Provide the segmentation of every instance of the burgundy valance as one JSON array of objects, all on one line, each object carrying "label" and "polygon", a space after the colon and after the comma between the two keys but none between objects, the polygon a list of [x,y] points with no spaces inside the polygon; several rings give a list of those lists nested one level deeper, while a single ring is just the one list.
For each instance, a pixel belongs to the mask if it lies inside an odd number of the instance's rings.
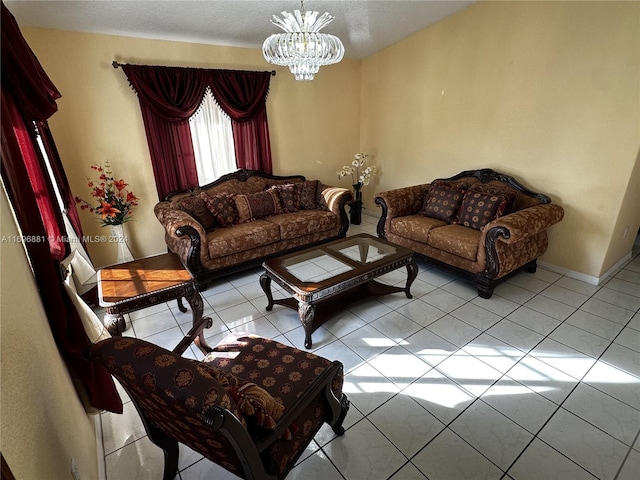
[{"label": "burgundy valance", "polygon": [[171,123],[186,123],[196,111],[203,99],[208,82],[206,70],[175,67],[142,66],[125,64],[121,66],[132,87],[137,93],[140,103],[150,109],[154,114]]},{"label": "burgundy valance", "polygon": [[241,72],[229,70],[212,70],[209,82],[209,86],[215,99],[223,110],[236,122],[244,122],[252,119],[266,108],[266,99],[268,94],[271,74],[270,72]]},{"label": "burgundy valance", "polygon": [[201,69],[182,67],[149,66],[125,64],[121,66],[141,103],[163,119],[173,123],[185,123],[196,112],[203,98],[208,86],[217,102],[232,120],[239,122],[248,121],[260,113],[265,108],[269,87],[271,72],[242,71],[218,69]]},{"label": "burgundy valance", "polygon": [[206,69],[120,64],[136,94],[140,103],[159,199],[172,192],[198,187],[197,171],[188,120],[195,113],[202,102],[207,88],[211,91],[217,103],[231,118],[237,166],[272,173],[272,166],[269,133],[267,122],[266,105],[271,72],[260,72],[214,69]]},{"label": "burgundy valance", "polygon": [[35,120],[46,120],[57,111],[56,99],[62,96],[49,78],[22,35],[15,19],[3,3],[2,6],[1,37],[2,75],[2,83],[9,82],[13,97],[20,106],[22,111]]}]

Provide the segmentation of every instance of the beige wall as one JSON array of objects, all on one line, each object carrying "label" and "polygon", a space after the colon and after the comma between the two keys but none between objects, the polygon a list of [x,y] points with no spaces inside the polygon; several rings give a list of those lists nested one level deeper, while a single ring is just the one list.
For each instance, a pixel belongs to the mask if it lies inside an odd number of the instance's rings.
[{"label": "beige wall", "polygon": [[[133,220],[125,226],[130,246],[136,258],[166,252],[162,228],[152,212],[157,196],[138,101],[123,72],[110,66],[113,60],[128,63],[256,70],[272,70],[258,50],[69,32],[24,27],[22,31],[30,46],[63,96],[58,102],[59,110],[49,121],[74,194],[87,198],[86,176],[90,174],[90,164],[110,161],[116,175],[125,179],[141,201]],[[277,68],[277,75],[271,79],[271,86],[267,104],[272,147],[274,173],[278,175],[301,174],[331,184],[339,184],[335,173],[359,148],[359,61],[346,60],[337,65],[323,68],[313,82],[296,82],[287,68]],[[112,244],[92,243],[88,248],[97,267],[116,261],[116,246]],[[92,214],[80,212],[85,235],[109,235]]]},{"label": "beige wall", "polygon": [[[358,151],[367,151],[382,173],[364,191],[366,206],[378,214],[371,197],[378,191],[458,173],[463,169],[491,167],[516,176],[532,189],[544,192],[566,208],[566,219],[551,230],[551,245],[542,262],[597,280],[631,250],[633,235],[622,236],[626,228],[636,232],[640,222],[633,201],[637,183],[630,182],[640,143],[640,8],[639,2],[480,2],[360,62],[351,60],[323,69],[312,83],[295,82],[288,70],[280,68],[272,83],[268,106],[275,174],[299,174],[348,187],[347,179],[338,181],[334,173]],[[91,163],[109,159],[142,201],[133,221],[127,226],[132,250],[137,257],[164,252],[163,234],[152,212],[156,196],[139,106],[121,70],[113,70],[110,61],[220,68],[269,69],[258,50],[24,28],[25,37],[63,95],[51,124],[74,191],[86,195],[85,179]],[[115,261],[116,245],[90,244],[90,251],[98,267]],[[82,220],[87,235],[104,233],[91,215],[83,213]]]},{"label": "beige wall", "polygon": [[[73,384],[53,339],[22,244],[8,241],[0,244],[0,318],[0,448],[17,480],[71,479],[71,459],[75,458],[80,477],[84,479],[98,479],[97,449],[93,418],[87,415],[75,392]],[[18,234],[4,189],[0,189],[0,238],[9,239]]]},{"label": "beige wall", "polygon": [[385,190],[451,175],[466,169],[489,167],[514,175],[530,187],[547,194],[566,209],[565,220],[551,229],[550,247],[542,261],[589,276],[599,277],[630,251],[634,235],[621,239],[626,225],[636,232],[640,223],[637,200],[638,170],[630,183],[640,142],[640,4],[636,2],[481,2],[362,61],[361,149],[372,153],[383,171],[373,191]]}]

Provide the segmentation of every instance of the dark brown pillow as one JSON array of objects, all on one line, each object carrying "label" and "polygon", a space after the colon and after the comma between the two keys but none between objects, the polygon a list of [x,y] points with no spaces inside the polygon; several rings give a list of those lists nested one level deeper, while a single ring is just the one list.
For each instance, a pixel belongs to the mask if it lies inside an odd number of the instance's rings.
[{"label": "dark brown pillow", "polygon": [[231,226],[237,223],[239,218],[233,195],[227,194],[219,194],[211,196],[202,191],[200,195],[207,207],[220,226],[225,227]]},{"label": "dark brown pillow", "polygon": [[473,191],[467,191],[464,196],[463,200],[456,217],[452,223],[461,225],[480,230],[488,223],[503,215],[508,199],[503,195],[491,195]]},{"label": "dark brown pillow", "polygon": [[318,196],[319,180],[303,181],[300,187],[300,208],[304,210],[310,210],[317,209],[319,205],[318,200]]},{"label": "dark brown pillow", "polygon": [[453,187],[443,183],[433,183],[430,188],[422,209],[420,213],[425,216],[445,221],[449,223],[455,218],[464,197],[465,191],[461,189]]},{"label": "dark brown pillow", "polygon": [[216,225],[216,220],[208,208],[204,200],[200,196],[192,195],[174,201],[172,206],[185,212],[192,216],[197,221],[201,224],[205,231],[212,231]]},{"label": "dark brown pillow", "polygon": [[244,223],[258,219],[282,213],[282,209],[280,203],[277,193],[274,188],[269,190],[250,194],[235,195],[235,202],[239,217],[239,223]]},{"label": "dark brown pillow", "polygon": [[280,201],[280,205],[284,213],[297,212],[300,208],[300,193],[296,184],[284,184],[282,185],[276,185],[270,188],[276,191]]}]

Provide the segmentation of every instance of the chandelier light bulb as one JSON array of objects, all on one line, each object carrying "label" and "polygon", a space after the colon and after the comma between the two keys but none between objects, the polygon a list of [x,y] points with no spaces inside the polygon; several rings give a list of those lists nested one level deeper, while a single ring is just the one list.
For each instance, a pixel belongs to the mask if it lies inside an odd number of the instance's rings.
[{"label": "chandelier light bulb", "polygon": [[327,12],[319,16],[319,11],[306,12],[302,3],[302,10],[295,10],[293,14],[288,12],[282,12],[282,19],[274,15],[270,22],[282,29],[285,33],[271,35],[263,42],[263,55],[268,63],[283,66],[287,66],[294,75],[296,80],[312,80],[320,67],[340,62],[344,55],[344,47],[339,38],[329,34],[319,32],[335,18]]}]

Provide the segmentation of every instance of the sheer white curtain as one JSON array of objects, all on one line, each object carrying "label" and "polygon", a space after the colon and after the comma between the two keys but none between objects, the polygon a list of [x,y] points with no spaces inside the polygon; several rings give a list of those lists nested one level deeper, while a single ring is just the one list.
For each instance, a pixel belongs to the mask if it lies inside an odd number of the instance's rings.
[{"label": "sheer white curtain", "polygon": [[237,170],[231,121],[215,102],[210,91],[207,91],[201,108],[190,120],[190,126],[199,184],[204,185],[209,183],[227,173]]}]

